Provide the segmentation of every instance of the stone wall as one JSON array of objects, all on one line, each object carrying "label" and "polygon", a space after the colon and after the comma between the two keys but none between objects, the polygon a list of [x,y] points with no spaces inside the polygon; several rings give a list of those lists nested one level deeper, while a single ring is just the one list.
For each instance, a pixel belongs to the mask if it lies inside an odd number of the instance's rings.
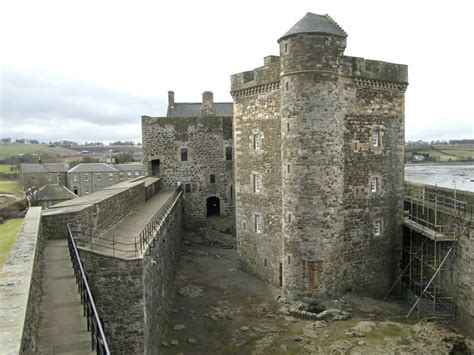
[{"label": "stone wall", "polygon": [[29,209],[10,252],[7,261],[0,274],[0,312],[2,319],[0,323],[0,348],[2,353],[33,353],[37,351],[37,339],[41,294],[41,260],[44,244],[41,223],[41,207],[33,207]]},{"label": "stone wall", "polygon": [[[359,58],[344,57],[344,61],[351,60],[356,69],[349,73],[345,73],[344,82],[345,129],[344,134],[344,246],[343,259],[346,263],[342,274],[346,276],[345,289],[372,296],[381,296],[394,281],[398,252],[400,245],[401,222],[400,218],[403,194],[404,118],[404,93],[406,86],[406,66],[366,60]],[[374,234],[374,226],[375,222],[380,222],[381,232],[379,236]],[[377,178],[377,192],[371,192],[371,180]],[[373,142],[374,133],[378,138],[377,146]],[[387,82],[386,80],[397,80],[397,82]],[[372,70],[369,74],[366,67]]]},{"label": "stone wall", "polygon": [[[178,181],[184,185],[190,184],[190,192],[185,192],[184,203],[186,218],[197,219],[205,219],[207,210],[206,202],[209,197],[218,197],[220,201],[220,214],[229,215],[233,210],[233,160],[226,160],[226,148],[232,148],[232,117],[154,117],[142,116],[142,132],[144,156],[144,167],[148,170],[148,174],[152,174],[151,162],[159,159],[159,175],[162,180],[163,187],[176,188]],[[185,148],[187,149],[187,160],[182,161],[180,151]],[[210,177],[211,173],[215,175],[215,182],[211,184]]]},{"label": "stone wall", "polygon": [[[282,283],[286,294],[299,298],[337,295],[349,290],[374,296],[382,295],[395,276],[397,252],[400,246],[402,194],[403,187],[404,113],[404,93],[407,86],[407,66],[344,56],[345,36],[303,32],[279,39],[281,57],[271,56],[265,58],[264,66],[231,76],[231,92],[234,99],[234,127],[237,236],[240,259],[245,268],[277,285]],[[252,135],[262,133],[263,155],[256,154],[251,142]],[[262,172],[262,190],[257,192],[253,190],[252,174]],[[254,215],[262,216],[262,233],[255,233]],[[377,179],[377,191],[371,192],[372,177]],[[265,143],[269,137],[271,152],[265,152]],[[378,144],[372,143],[375,135]]]},{"label": "stone wall", "polygon": [[[263,67],[258,70],[253,80],[244,82],[244,78],[233,78],[236,87],[246,87],[234,93],[234,139],[236,207],[236,231],[240,266],[246,270],[268,281],[277,286],[281,285],[280,269],[282,260],[281,251],[282,236],[281,231],[282,226],[281,213],[281,154],[280,99],[279,85],[271,85],[257,92],[251,89],[257,85],[264,86],[278,79],[276,68],[279,68],[279,61]],[[261,218],[261,231],[256,230],[256,214]],[[256,191],[255,179],[260,179],[259,191]]]},{"label": "stone wall", "polygon": [[80,254],[99,313],[104,323],[104,327],[111,349],[111,353],[136,353],[157,354],[165,328],[169,307],[168,303],[170,290],[180,253],[183,217],[183,201],[180,197],[165,218],[157,235],[157,239],[149,247],[142,257],[134,259],[125,259],[103,254],[80,248]]},{"label": "stone wall", "polygon": [[48,239],[63,239],[67,238],[66,223],[80,224],[84,230],[94,236],[99,236],[119,222],[136,208],[145,202],[145,185],[144,181],[138,180],[137,181],[127,182],[117,184],[95,193],[55,205],[42,213],[44,233]]}]

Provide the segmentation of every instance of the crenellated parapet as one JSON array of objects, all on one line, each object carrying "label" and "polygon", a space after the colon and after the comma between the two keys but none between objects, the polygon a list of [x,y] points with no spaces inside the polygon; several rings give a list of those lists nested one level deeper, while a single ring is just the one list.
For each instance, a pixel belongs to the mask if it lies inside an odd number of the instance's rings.
[{"label": "crenellated parapet", "polygon": [[349,78],[353,78],[357,87],[366,87],[374,89],[401,92],[405,92],[408,85],[408,65],[397,64],[380,61],[372,60],[357,57],[343,56],[341,63],[342,75]]},{"label": "crenellated parapet", "polygon": [[279,89],[280,73],[280,57],[276,56],[268,56],[264,58],[264,66],[256,68],[250,71],[242,72],[231,76],[231,93],[234,98],[237,98],[255,95]]}]

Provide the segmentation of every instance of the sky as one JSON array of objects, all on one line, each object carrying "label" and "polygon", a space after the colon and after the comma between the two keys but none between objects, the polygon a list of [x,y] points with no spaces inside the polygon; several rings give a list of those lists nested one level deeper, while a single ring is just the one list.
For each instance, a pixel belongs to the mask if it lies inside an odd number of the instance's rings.
[{"label": "sky", "polygon": [[370,0],[310,0],[168,1],[116,1],[16,0],[0,2],[0,137],[36,139],[43,141],[72,140],[80,142],[128,140],[141,141],[141,115],[162,116],[166,114],[168,89],[175,91],[175,102],[200,102],[203,90],[213,91],[215,102],[231,102],[229,75],[263,66],[263,56],[278,55],[277,39],[308,12],[330,15],[348,33],[346,55],[409,65],[409,84],[406,94],[406,141],[474,138],[473,71],[474,56],[471,2],[466,0],[432,1],[394,0],[390,1]]}]

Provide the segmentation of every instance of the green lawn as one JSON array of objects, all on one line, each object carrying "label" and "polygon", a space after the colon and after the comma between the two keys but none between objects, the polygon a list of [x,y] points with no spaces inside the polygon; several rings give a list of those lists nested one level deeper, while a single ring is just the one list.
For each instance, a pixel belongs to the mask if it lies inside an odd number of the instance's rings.
[{"label": "green lawn", "polygon": [[0,159],[4,159],[13,156],[15,156],[21,153],[47,153],[57,155],[56,151],[46,145],[38,144],[9,144],[1,142],[0,145]]},{"label": "green lawn", "polygon": [[11,170],[12,168],[14,169],[17,167],[13,165],[0,165],[0,173],[11,173],[15,171]]},{"label": "green lawn", "polygon": [[7,258],[9,252],[16,238],[19,229],[23,221],[23,218],[16,218],[12,219],[5,220],[3,224],[0,224],[0,270],[1,270]]},{"label": "green lawn", "polygon": [[21,188],[19,182],[15,181],[0,181],[0,193],[11,194],[17,195],[21,195]]}]

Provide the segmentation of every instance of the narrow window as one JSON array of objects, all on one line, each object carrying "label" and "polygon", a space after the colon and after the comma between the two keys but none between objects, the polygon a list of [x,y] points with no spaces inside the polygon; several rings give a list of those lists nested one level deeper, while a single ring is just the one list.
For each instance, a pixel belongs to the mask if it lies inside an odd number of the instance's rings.
[{"label": "narrow window", "polygon": [[290,124],[288,121],[287,126],[287,132],[291,131],[290,130]]},{"label": "narrow window", "polygon": [[285,43],[284,50],[285,48],[285,53],[289,52],[288,51],[288,43]]},{"label": "narrow window", "polygon": [[378,147],[379,145],[379,132],[373,132],[372,135],[372,146],[374,147]]},{"label": "narrow window", "polygon": [[261,220],[261,216],[259,215],[255,215],[255,232],[257,233],[261,233],[261,226],[262,228],[261,223],[262,223]]},{"label": "narrow window", "polygon": [[89,181],[89,174],[87,173],[85,174],[84,175],[84,181]]},{"label": "narrow window", "polygon": [[120,172],[119,177],[120,175],[120,180],[123,180],[124,178],[124,173],[122,172]]},{"label": "narrow window", "polygon": [[191,193],[191,184],[185,184],[185,192],[187,193]]},{"label": "narrow window", "polygon": [[226,147],[226,153],[225,151],[226,160],[232,160],[232,147]]},{"label": "narrow window", "polygon": [[285,90],[288,91],[289,89],[289,84],[287,81],[285,84]]},{"label": "narrow window", "polygon": [[378,191],[378,178],[376,177],[372,177],[371,180],[371,192],[375,193],[376,192]]},{"label": "narrow window", "polygon": [[99,174],[101,173],[97,174],[97,181],[101,181],[101,174]]},{"label": "narrow window", "polygon": [[291,170],[289,163],[287,166],[287,173],[289,174]]},{"label": "narrow window", "polygon": [[78,177],[77,174],[74,174],[73,177],[73,181],[76,182],[78,181]]},{"label": "narrow window", "polygon": [[261,176],[259,174],[255,174],[253,175],[254,183],[254,192],[260,192],[261,188]]},{"label": "narrow window", "polygon": [[188,149],[186,148],[181,148],[180,153],[181,157],[181,161],[187,161],[188,159]]},{"label": "narrow window", "polygon": [[264,262],[264,266],[267,267],[267,260],[265,257]]},{"label": "narrow window", "polygon": [[230,185],[230,199],[233,200],[233,187],[234,186]]},{"label": "narrow window", "polygon": [[290,212],[288,215],[288,223],[291,223],[292,216]]},{"label": "narrow window", "polygon": [[377,220],[378,221],[374,221],[373,228],[374,237],[375,236],[380,236],[381,234],[381,222]]},{"label": "narrow window", "polygon": [[50,173],[48,176],[48,182],[51,182],[52,181],[52,177]]},{"label": "narrow window", "polygon": [[131,172],[127,172],[127,176],[129,180],[130,179],[132,178],[132,173]]},{"label": "narrow window", "polygon": [[216,179],[215,174],[210,174],[210,183],[215,183],[216,181]]},{"label": "narrow window", "polygon": [[114,180],[113,179],[113,173],[109,173],[108,176],[110,181]]},{"label": "narrow window", "polygon": [[246,230],[246,222],[244,221],[242,225],[243,230]]},{"label": "narrow window", "polygon": [[292,256],[288,255],[288,264],[291,264],[291,257]]},{"label": "narrow window", "polygon": [[260,134],[254,134],[253,139],[254,137],[254,149],[258,151],[259,149],[260,151],[260,144],[261,146],[260,138]]}]

